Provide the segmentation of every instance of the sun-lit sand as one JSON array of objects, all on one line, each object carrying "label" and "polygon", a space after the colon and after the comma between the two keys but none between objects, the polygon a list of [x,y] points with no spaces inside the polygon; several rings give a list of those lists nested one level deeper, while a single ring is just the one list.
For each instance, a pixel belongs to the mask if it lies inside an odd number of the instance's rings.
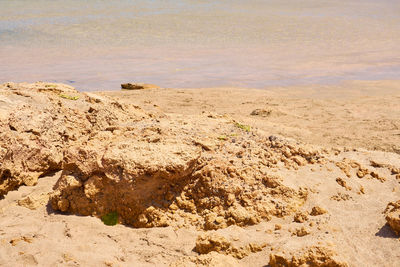
[{"label": "sun-lit sand", "polygon": [[[400,158],[399,81],[378,81],[374,82],[351,82],[333,87],[316,86],[270,88],[266,90],[226,88],[125,90],[118,92],[80,93],[67,86],[55,84],[7,84],[0,88],[1,122],[1,193],[15,187],[0,202],[0,265],[7,266],[246,266],[282,266],[287,263],[295,267],[307,262],[316,266],[395,266],[400,259],[399,238],[386,222],[385,215],[396,226],[397,210],[394,202],[399,200]],[[120,225],[105,226],[99,217],[113,210],[118,210]],[[344,93],[332,96],[333,90]]]}]

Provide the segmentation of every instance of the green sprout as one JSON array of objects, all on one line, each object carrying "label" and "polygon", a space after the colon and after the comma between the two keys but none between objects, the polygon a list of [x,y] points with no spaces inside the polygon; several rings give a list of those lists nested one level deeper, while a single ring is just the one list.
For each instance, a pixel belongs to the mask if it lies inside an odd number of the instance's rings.
[{"label": "green sprout", "polygon": [[112,226],[117,224],[118,222],[118,217],[119,217],[117,212],[111,212],[107,214],[106,214],[101,217],[101,219],[105,225]]},{"label": "green sprout", "polygon": [[79,96],[72,96],[64,94],[63,94],[58,95],[62,98],[68,99],[71,100],[78,100],[79,98]]},{"label": "green sprout", "polygon": [[249,125],[245,125],[238,122],[235,122],[235,126],[241,129],[247,131],[245,132],[249,132],[251,131],[251,127]]}]

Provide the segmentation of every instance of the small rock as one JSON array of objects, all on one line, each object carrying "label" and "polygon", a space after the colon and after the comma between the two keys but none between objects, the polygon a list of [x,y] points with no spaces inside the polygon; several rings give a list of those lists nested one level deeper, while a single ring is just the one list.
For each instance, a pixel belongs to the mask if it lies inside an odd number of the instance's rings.
[{"label": "small rock", "polygon": [[302,237],[307,235],[310,234],[310,231],[303,226],[303,227],[296,229],[295,233],[293,233],[299,237]]},{"label": "small rock", "polygon": [[235,201],[235,195],[231,193],[229,194],[228,194],[226,202],[229,206],[233,204]]},{"label": "small rock", "polygon": [[273,267],[288,266],[294,267],[297,266],[309,266],[320,267],[324,266],[339,267],[347,267],[348,265],[334,250],[326,246],[316,245],[318,246],[313,246],[305,247],[295,251],[290,251],[274,252],[270,254],[269,266]]},{"label": "small rock", "polygon": [[252,111],[250,115],[257,116],[267,117],[267,116],[271,115],[272,111],[273,110],[260,109],[256,109]]},{"label": "small rock", "polygon": [[296,213],[294,217],[294,221],[298,223],[302,223],[308,220],[308,213],[306,212],[299,212],[297,213]]},{"label": "small rock", "polygon": [[49,199],[49,195],[44,193],[40,193],[42,194],[30,195],[22,199],[18,200],[18,205],[21,206],[34,210],[40,207],[45,205],[48,201]]},{"label": "small rock", "polygon": [[318,206],[314,206],[316,207],[313,207],[311,212],[310,215],[312,216],[316,216],[321,215],[327,213],[327,209],[326,211],[325,209]]},{"label": "small rock", "polygon": [[361,168],[357,171],[356,175],[360,178],[363,178],[365,176],[369,173],[369,170],[367,169]]},{"label": "small rock", "polygon": [[209,235],[206,234],[198,236],[196,243],[195,250],[195,251],[201,254],[206,254],[212,251],[220,252],[221,251],[226,251],[231,245],[231,243],[224,238],[224,237],[216,235]]},{"label": "small rock", "polygon": [[160,87],[156,85],[152,84],[138,83],[124,83],[126,84],[121,84],[121,89],[130,90],[135,90],[152,89],[159,89]]},{"label": "small rock", "polygon": [[350,191],[351,189],[351,187],[347,185],[346,181],[345,180],[341,178],[337,178],[336,181],[339,185],[343,187],[347,190]]}]

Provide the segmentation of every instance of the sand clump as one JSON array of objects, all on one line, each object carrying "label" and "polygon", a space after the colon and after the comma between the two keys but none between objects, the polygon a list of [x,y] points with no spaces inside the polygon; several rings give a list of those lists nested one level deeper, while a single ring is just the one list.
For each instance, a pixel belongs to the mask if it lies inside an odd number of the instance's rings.
[{"label": "sand clump", "polygon": [[260,116],[267,117],[271,115],[272,111],[273,110],[260,109],[257,109],[253,110],[250,114],[250,115],[255,116]]},{"label": "sand clump", "polygon": [[49,200],[49,193],[34,193],[30,195],[21,199],[17,202],[19,206],[22,206],[30,209],[33,210],[37,209],[39,207],[43,206],[47,204]]},{"label": "sand clump", "polygon": [[397,235],[400,235],[400,200],[396,202],[390,202],[387,206],[385,210],[386,218],[386,220],[389,225],[392,229]]},{"label": "sand clump", "polygon": [[291,267],[304,266],[327,267],[345,267],[350,266],[338,256],[336,251],[333,250],[333,248],[327,245],[315,245],[313,246],[307,246],[293,251],[289,249],[282,252],[272,252],[270,255],[269,266],[274,267],[284,267],[282,266]]},{"label": "sand clump", "polygon": [[235,267],[240,266],[239,262],[234,258],[228,255],[222,254],[215,252],[210,252],[212,253],[197,256],[183,257],[181,258],[177,261],[170,264],[169,267],[194,267],[205,266],[226,267]]},{"label": "sand clump", "polygon": [[311,212],[310,215],[313,216],[323,215],[323,214],[327,213],[327,210],[321,207],[317,206],[316,206],[314,207],[313,207]]},{"label": "sand clump", "polygon": [[243,246],[237,247],[235,246],[225,238],[222,236],[217,235],[213,233],[209,233],[198,236],[196,243],[195,250],[200,254],[207,254],[214,251],[220,253],[228,255],[238,259],[242,259],[252,253],[254,253],[264,250],[262,249],[268,245],[264,243],[262,244],[250,243]]}]

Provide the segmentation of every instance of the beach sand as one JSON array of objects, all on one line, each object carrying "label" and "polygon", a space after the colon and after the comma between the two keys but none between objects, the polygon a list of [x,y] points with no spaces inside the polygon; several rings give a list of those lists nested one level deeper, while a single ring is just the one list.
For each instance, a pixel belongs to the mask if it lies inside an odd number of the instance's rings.
[{"label": "beach sand", "polygon": [[353,81],[330,86],[316,85],[276,87],[270,87],[264,90],[231,88],[171,89],[139,91],[99,92],[99,94],[116,97],[119,101],[136,104],[151,110],[162,110],[163,112],[175,114],[199,115],[207,113],[225,114],[268,133],[292,138],[306,143],[331,147],[361,148],[400,153],[400,147],[400,89],[400,81]]},{"label": "beach sand", "polygon": [[[399,238],[385,221],[385,210],[389,202],[400,200],[400,181],[397,172],[400,167],[400,81],[353,81],[334,86],[271,87],[265,90],[230,88],[157,89],[88,93],[80,93],[57,84],[14,84],[1,86],[0,100],[3,135],[16,133],[23,141],[45,135],[21,129],[30,122],[12,119],[24,117],[12,105],[28,105],[29,109],[43,102],[44,114],[55,114],[54,125],[59,119],[67,125],[75,125],[66,148],[72,152],[62,152],[64,164],[55,173],[42,175],[33,186],[22,185],[4,196],[0,203],[0,266],[269,266],[281,266],[285,263],[295,267],[305,262],[319,266],[397,266],[400,261]],[[193,196],[197,210],[189,212],[181,207],[164,209],[169,219],[166,227],[137,228],[129,223],[107,226],[98,217],[78,216],[83,210],[66,209],[66,213],[54,210],[54,205],[48,204],[49,194],[60,191],[59,195],[49,197],[61,201],[66,189],[61,184],[69,177],[65,173],[86,157],[74,159],[74,150],[95,153],[105,147],[113,148],[117,166],[133,160],[135,144],[151,147],[156,155],[146,154],[149,158],[142,161],[143,165],[161,164],[190,158],[192,153],[198,153],[207,159],[203,163],[216,173],[231,160],[233,168],[257,170],[260,150],[265,145],[260,141],[264,139],[273,156],[280,155],[277,163],[268,161],[275,180],[252,178],[248,176],[211,176],[209,183],[219,190],[224,189],[219,183],[226,179],[228,189],[241,180],[242,187],[260,186],[261,200],[268,197],[281,213],[271,213],[264,216],[252,207],[258,205],[256,195],[236,194],[238,211],[243,207],[260,220],[249,223],[233,216],[234,222],[229,225],[229,214],[222,210],[205,209],[207,214],[227,214],[221,220],[224,226],[200,224],[194,222],[208,222],[207,216],[199,212],[200,205]],[[81,128],[86,130],[85,115],[92,124],[91,138],[97,142],[92,144],[90,140],[80,143],[72,138]],[[117,128],[110,129],[105,119],[118,121]],[[92,114],[105,109],[98,117],[105,120],[93,122]],[[21,156],[24,161],[21,170],[34,159]],[[315,150],[316,162],[304,155]],[[2,149],[13,149],[12,144],[1,143]],[[211,189],[207,201],[216,201]],[[91,158],[87,157],[88,165],[80,168],[92,168]],[[178,162],[177,173],[187,165]],[[76,196],[72,194],[68,196],[71,206]],[[302,192],[307,192],[305,198],[298,196]],[[95,210],[97,204],[87,204]],[[287,211],[278,207],[286,204]],[[63,209],[57,201],[55,208]],[[158,156],[163,150],[166,157]],[[184,150],[176,152],[182,145]],[[194,146],[189,140],[195,139]]]}]

